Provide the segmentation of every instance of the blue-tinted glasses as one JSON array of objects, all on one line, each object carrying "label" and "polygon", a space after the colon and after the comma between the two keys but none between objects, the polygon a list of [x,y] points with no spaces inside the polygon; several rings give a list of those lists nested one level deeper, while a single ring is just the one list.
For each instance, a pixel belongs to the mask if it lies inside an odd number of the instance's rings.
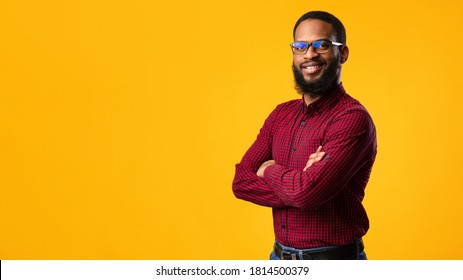
[{"label": "blue-tinted glasses", "polygon": [[316,40],[318,41],[310,42],[312,43],[301,41],[297,41],[290,44],[293,54],[301,55],[307,53],[307,52],[311,45],[314,51],[314,52],[320,54],[327,53],[332,45],[338,46],[342,46],[342,44],[337,42],[335,42],[328,40]]}]

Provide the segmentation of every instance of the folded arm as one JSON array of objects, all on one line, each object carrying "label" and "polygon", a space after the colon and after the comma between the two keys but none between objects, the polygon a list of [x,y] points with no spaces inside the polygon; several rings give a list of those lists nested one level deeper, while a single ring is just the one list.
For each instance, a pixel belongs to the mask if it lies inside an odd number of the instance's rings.
[{"label": "folded arm", "polygon": [[278,113],[279,108],[277,107],[270,115],[265,122],[256,140],[245,154],[240,163],[236,165],[236,170],[233,182],[233,191],[236,197],[259,205],[271,207],[286,207],[286,205],[275,193],[273,189],[261,178],[256,174],[262,164],[267,161],[272,159],[272,151],[273,127],[275,124],[275,119]]},{"label": "folded arm", "polygon": [[363,165],[365,161],[376,153],[376,138],[374,125],[370,117],[366,111],[361,109],[356,109],[347,111],[335,118],[327,130],[325,141],[323,144],[323,150],[326,156],[320,162],[303,170],[290,169],[280,165],[276,164],[271,165],[265,168],[264,175],[264,181],[285,204],[292,207],[303,208],[316,208],[335,197],[343,188],[352,177]]}]

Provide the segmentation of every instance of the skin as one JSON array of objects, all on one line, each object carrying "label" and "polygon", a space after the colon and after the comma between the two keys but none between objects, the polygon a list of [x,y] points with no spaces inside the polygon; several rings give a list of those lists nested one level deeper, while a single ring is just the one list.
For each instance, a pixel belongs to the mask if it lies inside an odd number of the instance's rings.
[{"label": "skin", "polygon": [[[305,81],[309,82],[319,79],[326,71],[330,64],[334,63],[338,64],[338,69],[335,81],[336,85],[340,84],[342,65],[347,61],[349,54],[349,50],[347,46],[338,47],[332,46],[328,52],[323,54],[314,53],[312,46],[308,49],[307,54],[301,55],[293,55],[293,63],[303,75]],[[333,41],[337,41],[332,25],[326,22],[316,19],[309,19],[300,23],[296,30],[294,41],[300,41],[311,42],[322,39],[327,39]],[[306,165],[303,170],[305,172],[313,165],[322,160],[325,154],[321,145],[314,154],[310,155]],[[304,102],[308,105],[316,101],[322,97],[319,95],[308,92],[303,94]],[[269,166],[275,164],[275,160],[270,160],[263,163],[257,171],[257,176],[264,179],[264,171]],[[304,69],[308,65],[314,65],[319,66],[315,69]]]}]

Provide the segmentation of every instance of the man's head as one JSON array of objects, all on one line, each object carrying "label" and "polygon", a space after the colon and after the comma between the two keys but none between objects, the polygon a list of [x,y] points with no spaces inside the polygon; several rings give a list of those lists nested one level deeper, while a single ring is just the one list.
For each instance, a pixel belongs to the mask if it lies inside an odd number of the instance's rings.
[{"label": "man's head", "polygon": [[[296,84],[296,89],[302,94],[308,94],[312,96],[321,96],[329,89],[339,84],[341,75],[342,64],[347,60],[349,51],[346,45],[346,33],[343,24],[335,17],[327,12],[317,11],[313,11],[305,14],[296,22],[293,32],[294,42],[303,42],[293,46],[293,72]],[[327,40],[322,42],[319,40]],[[299,49],[296,47],[303,47]]]}]

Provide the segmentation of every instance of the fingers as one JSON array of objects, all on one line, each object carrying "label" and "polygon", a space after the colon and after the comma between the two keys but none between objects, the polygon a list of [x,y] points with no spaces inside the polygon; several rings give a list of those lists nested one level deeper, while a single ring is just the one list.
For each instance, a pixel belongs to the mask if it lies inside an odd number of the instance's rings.
[{"label": "fingers", "polygon": [[322,151],[322,146],[319,146],[317,150],[314,155],[316,156],[314,157],[317,163],[321,158],[322,158],[325,153],[325,152]]},{"label": "fingers", "polygon": [[315,162],[318,162],[324,157],[325,153],[326,152],[322,152],[318,153],[318,154],[315,158]]},{"label": "fingers", "polygon": [[305,171],[315,163],[321,161],[325,155],[326,154],[323,150],[322,152],[322,146],[319,146],[316,151],[316,152],[310,155],[309,158],[309,159],[303,171]]},{"label": "fingers", "polygon": [[315,153],[314,153],[309,156],[309,162],[312,161],[312,163],[319,161],[320,155],[324,155],[324,152],[322,152],[322,146],[319,146]]}]

